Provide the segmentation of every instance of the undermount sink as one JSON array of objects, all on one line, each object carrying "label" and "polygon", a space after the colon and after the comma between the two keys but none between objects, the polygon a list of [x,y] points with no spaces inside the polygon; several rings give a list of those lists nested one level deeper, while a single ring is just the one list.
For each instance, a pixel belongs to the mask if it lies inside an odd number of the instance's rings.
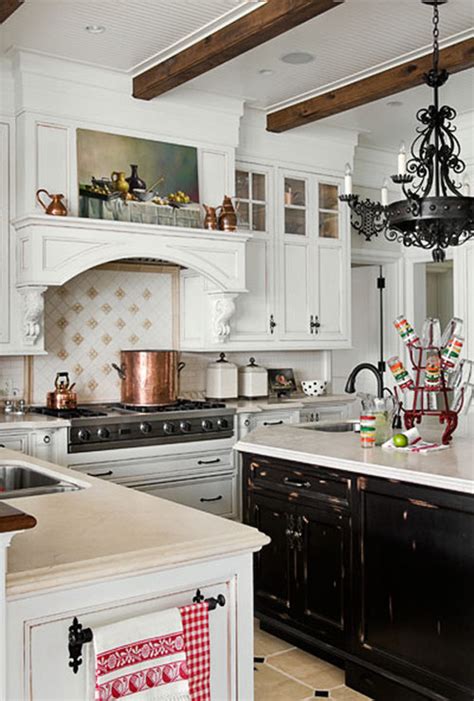
[{"label": "undermount sink", "polygon": [[327,432],[331,433],[336,432],[359,432],[360,428],[359,422],[355,421],[344,421],[342,422],[322,422],[305,424],[300,424],[298,428],[323,432]]},{"label": "undermount sink", "polygon": [[81,487],[71,482],[57,478],[30,467],[6,464],[0,464],[0,500],[7,499],[56,493],[62,492],[79,490]]}]

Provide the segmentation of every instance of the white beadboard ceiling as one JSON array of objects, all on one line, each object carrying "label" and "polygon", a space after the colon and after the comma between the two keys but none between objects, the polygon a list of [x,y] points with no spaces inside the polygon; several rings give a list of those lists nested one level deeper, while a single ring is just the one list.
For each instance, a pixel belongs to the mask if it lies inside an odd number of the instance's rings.
[{"label": "white beadboard ceiling", "polygon": [[[257,0],[25,0],[24,4],[3,24],[0,30],[2,52],[14,46],[80,62],[127,72],[139,70],[155,58],[154,62],[173,47],[200,38],[202,32],[207,33],[257,7],[262,3]],[[84,29],[88,25],[103,25],[107,30],[101,34],[90,34]]]}]

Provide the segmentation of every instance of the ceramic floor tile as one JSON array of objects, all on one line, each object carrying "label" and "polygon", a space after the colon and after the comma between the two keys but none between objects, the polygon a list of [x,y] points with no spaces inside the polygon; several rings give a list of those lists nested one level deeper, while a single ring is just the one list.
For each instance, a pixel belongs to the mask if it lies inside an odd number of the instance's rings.
[{"label": "ceramic floor tile", "polygon": [[331,698],[337,701],[371,701],[371,699],[360,693],[345,686],[339,688],[331,690]]},{"label": "ceramic floor tile", "polygon": [[309,685],[314,689],[330,689],[344,684],[344,672],[338,668],[310,654],[297,649],[295,649],[269,659],[267,663],[276,668]]},{"label": "ceramic floor tile", "polygon": [[265,632],[256,627],[254,633],[254,655],[259,656],[266,657],[283,651],[292,649],[292,646],[288,643]]},{"label": "ceramic floor tile", "polygon": [[277,671],[272,669],[265,664],[257,665],[254,677],[255,690],[254,701],[302,701],[307,698],[310,691],[306,686],[290,679]]}]

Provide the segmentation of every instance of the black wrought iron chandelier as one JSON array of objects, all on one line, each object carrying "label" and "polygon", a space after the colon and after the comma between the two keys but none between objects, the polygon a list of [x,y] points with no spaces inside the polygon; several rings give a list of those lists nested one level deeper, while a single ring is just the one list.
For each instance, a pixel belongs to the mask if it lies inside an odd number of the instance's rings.
[{"label": "black wrought iron chandelier", "polygon": [[388,241],[399,241],[405,246],[432,250],[433,259],[438,262],[443,261],[446,255],[445,250],[451,246],[459,246],[474,237],[474,198],[470,196],[468,183],[460,183],[459,178],[466,166],[460,157],[461,147],[455,135],[456,128],[453,123],[457,113],[451,106],[439,106],[439,88],[446,83],[449,76],[447,71],[439,67],[439,6],[448,0],[421,0],[425,4],[433,6],[433,66],[424,76],[424,82],[434,91],[433,103],[417,112],[417,119],[420,123],[416,130],[418,134],[411,147],[408,161],[403,143],[398,158],[398,174],[391,176],[393,182],[401,186],[406,199],[388,204],[388,182],[384,181],[380,202],[369,200],[360,200],[358,195],[352,194],[352,181],[350,166],[346,166],[345,193],[339,198],[351,208],[351,223],[354,229],[369,241],[383,232]]}]

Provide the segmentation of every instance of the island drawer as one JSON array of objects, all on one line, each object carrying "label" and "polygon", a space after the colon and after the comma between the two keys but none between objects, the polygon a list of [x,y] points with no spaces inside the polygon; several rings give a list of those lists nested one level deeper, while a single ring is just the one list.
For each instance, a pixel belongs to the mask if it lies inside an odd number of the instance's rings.
[{"label": "island drawer", "polygon": [[323,468],[314,467],[302,464],[275,460],[256,456],[244,459],[248,470],[248,487],[257,491],[271,491],[290,496],[300,502],[316,500],[344,506],[349,506],[351,480]]}]

